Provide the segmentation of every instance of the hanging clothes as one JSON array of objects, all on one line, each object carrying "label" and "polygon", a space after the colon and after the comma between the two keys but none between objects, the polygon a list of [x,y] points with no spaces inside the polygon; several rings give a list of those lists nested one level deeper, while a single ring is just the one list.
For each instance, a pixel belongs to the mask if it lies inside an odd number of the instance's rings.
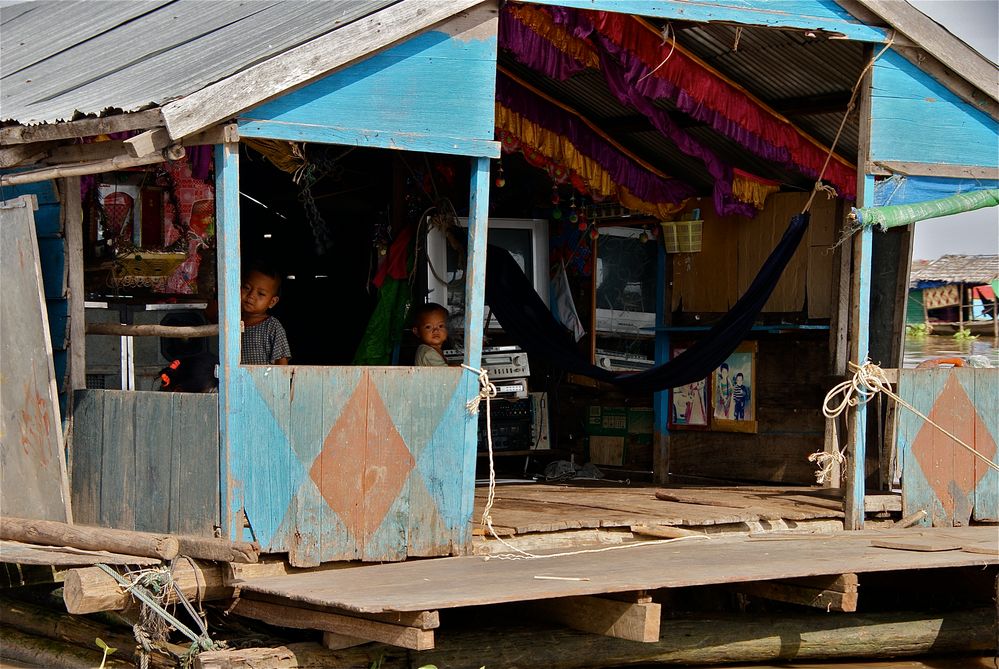
[{"label": "hanging clothes", "polygon": [[485,285],[485,301],[504,329],[529,355],[541,358],[561,369],[613,384],[626,393],[650,393],[695,382],[706,377],[724,361],[746,337],[804,236],[809,220],[808,212],[793,216],[782,238],[765,262],[745,293],[722,318],[696,343],[672,360],[651,369],[635,373],[621,374],[594,365],[577,351],[571,335],[553,316],[519,266],[505,249],[490,245],[487,250],[487,267]]}]

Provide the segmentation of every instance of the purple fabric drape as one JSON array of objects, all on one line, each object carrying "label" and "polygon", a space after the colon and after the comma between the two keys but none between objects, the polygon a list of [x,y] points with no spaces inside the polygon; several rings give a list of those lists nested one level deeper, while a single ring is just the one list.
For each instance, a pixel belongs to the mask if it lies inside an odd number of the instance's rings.
[{"label": "purple fabric drape", "polygon": [[518,61],[536,71],[544,73],[546,77],[562,81],[586,69],[584,65],[560,50],[552,43],[521,22],[508,11],[500,11],[499,48],[510,50]]},{"label": "purple fabric drape", "polygon": [[499,72],[497,79],[496,98],[500,103],[539,126],[565,137],[585,155],[594,160],[609,173],[612,180],[617,184],[625,187],[637,197],[651,203],[678,203],[696,194],[695,190],[688,184],[675,179],[664,179],[637,165],[609,143],[591,130],[584,122],[523,88],[508,77]]}]

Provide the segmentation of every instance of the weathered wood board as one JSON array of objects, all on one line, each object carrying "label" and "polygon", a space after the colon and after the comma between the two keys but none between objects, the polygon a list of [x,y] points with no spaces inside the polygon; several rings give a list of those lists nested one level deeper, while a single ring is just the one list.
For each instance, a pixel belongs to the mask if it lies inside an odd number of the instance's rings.
[{"label": "weathered wood board", "polygon": [[33,214],[33,200],[27,196],[0,204],[0,283],[3,287],[3,298],[0,302],[0,440],[0,506],[4,514],[38,519],[71,521],[67,477],[53,356]]},{"label": "weathered wood board", "polygon": [[72,466],[72,495],[77,522],[127,530],[213,536],[215,527],[220,524],[218,394],[204,394],[103,390],[87,389],[75,392],[74,419],[74,454]]},{"label": "weathered wood board", "polygon": [[[936,526],[964,526],[972,521],[999,522],[999,473],[933,426],[904,407],[899,413],[898,447],[902,468],[903,512],[908,515],[924,509],[928,515],[921,523]],[[936,423],[995,463],[999,462],[999,410],[999,373],[994,369],[957,368],[928,370],[900,369],[898,391],[902,398]]]},{"label": "weathered wood board", "polygon": [[[304,602],[362,612],[431,610],[559,597],[836,574],[929,569],[941,567],[977,567],[999,563],[999,557],[960,551],[916,552],[871,547],[873,538],[939,537],[943,540],[955,539],[966,544],[994,539],[995,527],[930,528],[918,532],[869,530],[783,541],[777,550],[772,542],[751,540],[693,539],[643,545],[625,549],[538,559],[504,560],[462,557],[367,566],[357,569],[250,580],[241,585],[244,591],[284,597],[292,602]],[[537,578],[547,576],[565,580]]]},{"label": "weathered wood board", "polygon": [[0,563],[23,565],[49,565],[62,567],[107,564],[146,566],[160,564],[160,560],[156,558],[128,555],[103,551],[90,551],[66,547],[44,546],[4,540],[0,542]]}]

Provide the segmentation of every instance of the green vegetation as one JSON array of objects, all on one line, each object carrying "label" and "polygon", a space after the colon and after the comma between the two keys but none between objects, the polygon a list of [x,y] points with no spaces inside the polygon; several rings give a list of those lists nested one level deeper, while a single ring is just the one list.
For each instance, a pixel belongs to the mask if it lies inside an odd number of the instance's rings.
[{"label": "green vegetation", "polygon": [[964,329],[957,331],[953,336],[954,339],[960,341],[968,341],[975,340],[979,336],[971,334],[971,331]]},{"label": "green vegetation", "polygon": [[108,656],[114,653],[117,649],[109,647],[102,639],[98,637],[95,640],[96,645],[103,650],[104,654],[100,665],[98,669],[104,669],[106,662]]},{"label": "green vegetation", "polygon": [[914,338],[925,338],[930,334],[930,330],[926,323],[919,323],[917,324],[912,324],[906,325],[906,336]]}]

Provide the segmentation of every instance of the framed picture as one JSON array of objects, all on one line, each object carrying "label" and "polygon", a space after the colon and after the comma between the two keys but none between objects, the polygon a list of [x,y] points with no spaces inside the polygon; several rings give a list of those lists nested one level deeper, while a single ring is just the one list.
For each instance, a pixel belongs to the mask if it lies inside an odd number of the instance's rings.
[{"label": "framed picture", "polygon": [[[693,383],[671,389],[670,394],[670,403],[668,429],[709,429],[712,411],[710,378],[705,378]],[[672,359],[687,349],[687,345],[672,346],[671,353]]]},{"label": "framed picture", "polygon": [[713,372],[711,380],[713,402],[711,416],[711,426],[712,430],[756,433],[757,429],[756,403],[755,398],[757,342],[744,342]]}]

